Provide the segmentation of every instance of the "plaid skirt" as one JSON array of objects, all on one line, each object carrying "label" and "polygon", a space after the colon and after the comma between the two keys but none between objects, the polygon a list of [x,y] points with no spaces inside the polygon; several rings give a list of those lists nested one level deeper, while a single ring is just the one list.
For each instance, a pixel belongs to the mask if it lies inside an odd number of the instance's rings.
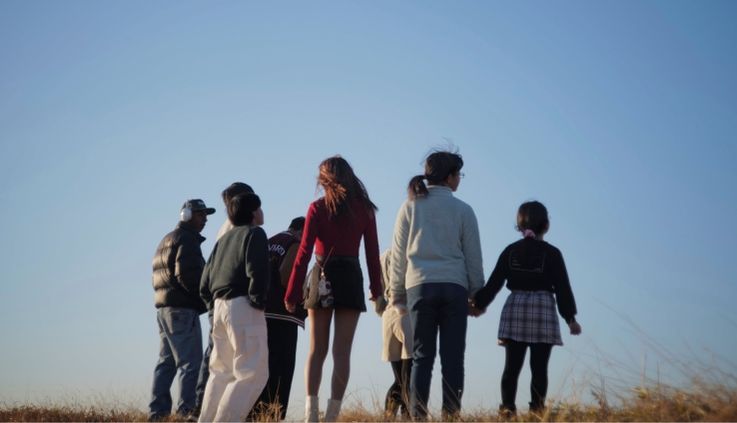
[{"label": "plaid skirt", "polygon": [[561,337],[559,321],[556,311],[556,303],[553,293],[546,291],[512,291],[505,303],[502,311],[499,326],[498,337],[500,341],[509,340],[528,343],[543,343],[557,345],[563,345]]}]

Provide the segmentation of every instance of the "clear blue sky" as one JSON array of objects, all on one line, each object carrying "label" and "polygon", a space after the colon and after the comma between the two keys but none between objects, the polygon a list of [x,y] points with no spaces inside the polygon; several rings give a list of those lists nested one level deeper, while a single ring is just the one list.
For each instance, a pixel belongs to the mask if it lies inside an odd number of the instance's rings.
[{"label": "clear blue sky", "polygon": [[[644,376],[683,382],[675,363],[692,361],[735,373],[737,350],[735,252],[737,201],[737,3],[730,1],[575,1],[557,2],[435,1],[289,2],[0,1],[0,211],[4,238],[0,246],[0,334],[0,402],[101,400],[145,407],[158,346],[151,282],[151,258],[161,237],[175,226],[182,201],[198,196],[219,210],[204,229],[206,257],[225,215],[218,193],[232,181],[248,181],[262,197],[268,234],[282,230],[316,198],[315,178],[319,161],[338,152],[350,161],[378,206],[380,248],[389,247],[394,220],[410,177],[420,172],[425,153],[452,140],[465,158],[465,177],[456,195],[474,207],[480,226],[486,276],[504,246],[517,239],[513,216],[520,202],[537,198],[549,207],[552,226],[547,239],[564,251],[585,334],[576,338],[564,334],[565,346],[554,350],[551,363],[550,398],[586,397],[592,385],[611,389],[631,387]],[[497,408],[503,352],[494,342],[503,295],[482,318],[469,322],[465,407]],[[371,311],[362,316],[357,333],[348,400],[381,400],[392,379],[389,365],[380,361],[380,320]],[[301,332],[290,414],[299,417],[304,395],[302,374],[307,334]],[[520,383],[519,404],[528,401],[526,369]],[[433,406],[439,406],[439,376],[433,383]]]}]

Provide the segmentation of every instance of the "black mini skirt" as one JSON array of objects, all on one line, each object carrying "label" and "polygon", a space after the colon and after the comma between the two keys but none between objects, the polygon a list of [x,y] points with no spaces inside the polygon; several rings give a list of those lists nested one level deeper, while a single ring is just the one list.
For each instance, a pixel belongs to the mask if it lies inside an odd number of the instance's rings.
[{"label": "black mini skirt", "polygon": [[330,256],[324,267],[324,274],[326,282],[320,282],[320,274],[322,258],[317,256],[317,262],[310,271],[305,288],[305,308],[310,309],[330,308],[339,309],[350,309],[365,312],[366,308],[363,284],[363,275],[358,257],[340,256]]}]

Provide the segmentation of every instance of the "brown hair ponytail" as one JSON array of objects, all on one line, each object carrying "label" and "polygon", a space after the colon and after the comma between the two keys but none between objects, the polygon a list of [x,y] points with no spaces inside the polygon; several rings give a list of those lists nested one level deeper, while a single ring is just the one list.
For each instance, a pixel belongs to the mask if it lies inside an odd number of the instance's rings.
[{"label": "brown hair ponytail", "polygon": [[444,185],[448,177],[460,171],[463,166],[463,160],[460,154],[443,151],[436,151],[428,156],[425,161],[425,174],[416,176],[411,179],[408,186],[408,197],[413,200],[417,198],[428,194],[428,190],[424,180],[426,180],[431,185]]}]

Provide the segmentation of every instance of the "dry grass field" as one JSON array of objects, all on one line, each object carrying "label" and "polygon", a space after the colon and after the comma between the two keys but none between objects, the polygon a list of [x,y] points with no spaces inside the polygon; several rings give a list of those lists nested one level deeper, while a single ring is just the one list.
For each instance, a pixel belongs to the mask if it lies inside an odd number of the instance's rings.
[{"label": "dry grass field", "polygon": [[[505,420],[498,415],[495,410],[465,410],[461,421],[468,422],[522,421],[543,422],[589,422],[593,421],[612,422],[656,422],[737,421],[737,388],[714,383],[709,384],[695,383],[692,388],[685,390],[661,386],[635,389],[615,400],[619,405],[610,405],[606,398],[598,396],[599,404],[587,405],[574,402],[552,403],[543,415],[522,413],[512,420]],[[146,415],[144,411],[131,408],[117,408],[91,407],[68,405],[0,405],[0,421],[23,422],[31,421],[56,422],[122,422],[145,421]],[[359,405],[353,405],[346,408],[340,416],[340,421],[351,422],[377,422],[387,421],[379,407],[366,407]],[[267,415],[260,421],[272,421]],[[178,421],[176,416],[172,416],[169,421]]]}]

